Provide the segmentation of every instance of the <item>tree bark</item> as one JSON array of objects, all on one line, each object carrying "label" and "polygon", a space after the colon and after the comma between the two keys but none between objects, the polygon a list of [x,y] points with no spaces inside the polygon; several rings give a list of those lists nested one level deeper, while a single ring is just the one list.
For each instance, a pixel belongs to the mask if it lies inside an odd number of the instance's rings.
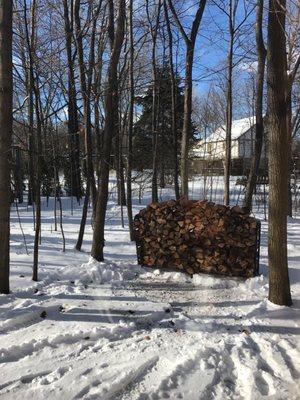
[{"label": "tree bark", "polygon": [[167,28],[168,33],[169,47],[169,59],[170,71],[171,85],[172,107],[172,127],[173,141],[174,173],[173,172],[174,183],[175,197],[177,201],[180,197],[179,179],[178,150],[177,117],[177,101],[176,84],[174,68],[173,61],[173,39],[169,17],[168,12],[166,0],[164,0],[164,9]]},{"label": "tree bark", "polygon": [[71,196],[76,196],[77,200],[79,200],[82,194],[81,186],[82,188],[80,165],[80,153],[79,132],[78,115],[76,93],[75,70],[74,60],[72,48],[72,36],[74,32],[73,15],[73,2],[71,2],[71,12],[69,9],[68,0],[63,0],[66,43],[66,47],[68,66],[68,134],[70,147],[69,152],[71,171],[71,182],[72,180]]},{"label": "tree bark", "polygon": [[14,148],[15,156],[14,171],[15,191],[15,196],[18,200],[18,203],[21,204],[23,203],[23,169],[21,155],[21,149],[18,145]]},{"label": "tree bark", "polygon": [[232,157],[231,153],[232,137],[232,130],[233,108],[232,92],[233,88],[233,56],[235,33],[235,18],[237,9],[238,1],[234,0],[230,0],[229,5],[229,10],[228,14],[229,22],[229,32],[230,36],[229,43],[229,47],[227,59],[228,76],[227,77],[226,104],[226,129],[225,152],[224,179],[224,184],[225,188],[224,193],[224,201],[225,205],[230,205],[230,187],[231,165]]},{"label": "tree bark", "polygon": [[10,225],[10,209],[11,199],[10,182],[11,160],[12,113],[13,80],[12,69],[12,0],[0,0],[0,239],[0,293],[9,294],[9,264],[10,260],[9,255]]},{"label": "tree bark", "polygon": [[268,45],[267,63],[268,115],[269,172],[269,215],[268,238],[269,282],[269,300],[276,304],[288,306],[292,304],[288,270],[287,247],[287,217],[288,195],[288,164],[286,158],[286,150],[288,146],[286,90],[287,84],[285,24],[285,14],[286,4],[285,0],[269,0]]},{"label": "tree bark", "polygon": [[41,156],[42,152],[41,131],[41,122],[38,102],[39,93],[38,95],[38,90],[35,86],[35,91],[36,125],[36,162],[35,167],[36,171],[35,180],[35,190],[36,220],[35,230],[34,251],[33,268],[33,272],[32,281],[38,281],[38,269],[39,249],[41,229]]},{"label": "tree bark", "polygon": [[157,123],[158,103],[157,76],[156,53],[156,46],[158,30],[160,20],[161,4],[162,6],[161,0],[159,0],[156,10],[156,17],[154,27],[151,22],[151,17],[149,14],[149,1],[147,0],[146,3],[146,8],[149,27],[152,39],[152,59],[151,57],[152,65],[152,128],[152,146],[153,150],[152,169],[152,202],[158,202],[158,186],[157,182],[158,178],[158,136]]},{"label": "tree bark", "polygon": [[[124,131],[126,122],[125,121],[122,127],[122,118],[120,114],[119,116],[118,132],[116,134],[114,146],[115,150],[114,157],[117,181],[117,204],[122,207],[122,206],[126,206],[126,198],[125,183],[124,170],[123,153]],[[124,120],[126,121],[126,115],[124,116]]]},{"label": "tree bark", "polygon": [[130,239],[132,242],[134,239],[133,222],[132,199],[132,162],[133,140],[133,129],[134,107],[134,98],[135,94],[134,81],[134,47],[133,24],[133,0],[130,0],[129,7],[129,32],[130,40],[129,81],[129,97],[128,126],[128,143],[127,166],[127,173],[126,177],[127,187],[127,210]]},{"label": "tree bark", "polygon": [[78,56],[81,90],[83,99],[84,111],[85,133],[85,147],[87,171],[87,185],[89,185],[93,208],[94,211],[96,207],[97,193],[95,178],[94,174],[93,157],[92,131],[91,116],[91,96],[92,74],[94,63],[94,51],[95,39],[96,23],[97,17],[100,11],[101,2],[94,17],[93,26],[91,37],[88,74],[88,78],[87,80],[84,61],[83,38],[80,17],[80,10],[81,0],[76,0],[74,9],[76,32],[76,37]]},{"label": "tree bark", "polygon": [[[27,8],[26,0],[23,1],[24,9],[25,31],[24,46],[24,50],[22,50],[22,61],[25,78],[26,92],[28,99],[28,120],[29,124],[28,141],[28,167],[29,171],[28,188],[28,204],[34,208],[35,195],[35,176],[34,165],[35,161],[34,159],[35,151],[34,128],[34,101],[33,82],[33,78],[30,65],[31,63],[31,48],[34,36],[35,35],[30,35],[29,30],[27,15]],[[27,49],[28,55],[28,61],[26,56],[25,48]],[[35,228],[35,216],[34,218],[34,230]]]},{"label": "tree bark", "polygon": [[192,78],[194,54],[194,50],[197,36],[206,3],[206,0],[199,0],[198,8],[193,22],[190,36],[187,35],[180,21],[173,5],[172,0],[168,0],[168,4],[180,32],[185,41],[186,45],[185,77],[184,104],[184,114],[183,129],[181,143],[181,195],[186,198],[188,198],[188,188],[189,166],[188,154],[189,146],[189,139],[191,135],[192,123],[191,116],[192,118],[192,91],[193,87]]},{"label": "tree bark", "polygon": [[81,251],[83,240],[86,222],[88,210],[89,200],[89,190],[90,190],[89,186],[87,186],[85,195],[84,200],[83,206],[82,215],[79,232],[77,241],[75,246],[76,250]]},{"label": "tree bark", "polygon": [[262,26],[263,14],[264,0],[258,0],[256,8],[256,44],[258,59],[258,63],[256,81],[256,88],[255,111],[256,120],[255,131],[255,146],[249,176],[248,178],[244,203],[245,208],[249,211],[252,209],[252,200],[254,191],[256,184],[260,161],[263,142],[264,129],[263,116],[263,93],[264,77],[266,54],[266,50],[264,44]]},{"label": "tree bark", "polygon": [[118,0],[118,15],[116,23],[116,33],[114,25],[114,0],[109,0],[108,4],[109,8],[109,20],[108,33],[111,45],[111,51],[108,68],[108,72],[107,85],[105,95],[105,112],[106,116],[104,134],[103,152],[101,160],[100,173],[100,185],[98,193],[95,218],[93,239],[91,255],[98,261],[103,261],[104,257],[103,252],[104,242],[105,244],[104,236],[105,220],[108,197],[109,175],[112,140],[118,131],[118,64],[124,38],[124,34],[126,13],[126,4],[125,0]]},{"label": "tree bark", "polygon": [[[42,148],[41,143],[41,122],[39,106],[40,102],[40,96],[34,72],[34,60],[36,36],[36,0],[33,0],[31,7],[31,30],[29,34],[29,25],[27,15],[27,5],[25,0],[24,3],[24,13],[26,36],[27,45],[28,49],[29,63],[29,118],[30,134],[32,138],[33,152],[35,167],[35,173],[32,178],[33,180],[32,184],[34,189],[35,219],[35,230],[32,281],[38,281],[38,269],[39,247],[41,227],[41,170],[40,161]],[[34,111],[36,115],[36,130],[34,126]],[[35,138],[33,133],[35,130]]]},{"label": "tree bark", "polygon": [[188,161],[189,140],[191,131],[192,99],[192,75],[194,52],[194,46],[188,43],[187,47],[185,69],[185,79],[184,102],[184,116],[182,137],[181,144],[181,172],[182,196],[188,198],[188,184],[189,170]]}]

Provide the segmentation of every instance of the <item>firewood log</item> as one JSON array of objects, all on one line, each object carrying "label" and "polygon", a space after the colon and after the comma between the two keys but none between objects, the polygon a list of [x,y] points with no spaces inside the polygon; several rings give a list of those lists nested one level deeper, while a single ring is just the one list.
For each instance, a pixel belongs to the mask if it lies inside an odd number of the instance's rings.
[{"label": "firewood log", "polygon": [[134,227],[137,249],[138,259],[141,265],[163,268],[177,268],[186,272],[191,275],[202,272],[233,276],[251,277],[258,273],[257,256],[258,252],[259,222],[247,214],[245,209],[238,206],[230,208],[226,206],[204,201],[194,201],[182,199],[178,201],[172,200],[159,203],[154,203],[142,210],[135,216]]}]

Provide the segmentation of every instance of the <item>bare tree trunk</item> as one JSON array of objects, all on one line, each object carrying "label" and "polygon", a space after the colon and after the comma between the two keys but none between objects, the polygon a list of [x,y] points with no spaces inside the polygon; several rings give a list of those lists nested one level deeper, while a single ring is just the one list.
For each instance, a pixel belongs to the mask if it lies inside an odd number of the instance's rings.
[{"label": "bare tree trunk", "polygon": [[29,94],[30,92],[29,101],[29,117],[30,133],[33,141],[34,121],[34,110],[36,115],[36,139],[33,143],[34,151],[35,172],[33,184],[34,192],[35,216],[35,234],[34,245],[32,281],[38,281],[38,264],[39,248],[41,228],[41,195],[40,191],[41,187],[41,181],[40,160],[42,148],[41,143],[41,123],[39,105],[40,98],[38,86],[34,74],[34,59],[36,35],[36,0],[33,0],[31,7],[31,31],[29,34],[29,25],[27,15],[27,5],[25,0],[24,1],[24,13],[26,37],[29,59]]},{"label": "bare tree trunk", "polygon": [[97,197],[97,192],[95,178],[94,174],[93,159],[92,131],[91,116],[91,96],[92,74],[94,66],[94,48],[95,44],[96,22],[99,14],[102,1],[101,0],[94,16],[93,27],[91,35],[91,39],[89,60],[88,77],[86,77],[86,71],[84,61],[83,35],[80,18],[80,10],[81,0],[75,0],[75,5],[74,10],[76,30],[76,37],[78,56],[81,90],[83,99],[84,111],[85,133],[85,147],[87,170],[87,183],[90,187],[91,198],[93,206],[93,210],[95,210]]},{"label": "bare tree trunk", "polygon": [[81,0],[75,0],[74,15],[76,30],[76,39],[78,55],[80,82],[84,108],[85,136],[85,163],[86,169],[87,185],[83,208],[79,234],[76,246],[77,251],[81,249],[87,216],[88,202],[91,196],[93,211],[93,216],[95,216],[96,203],[97,199],[97,193],[95,177],[94,173],[93,156],[92,130],[91,115],[91,95],[93,76],[93,72],[95,65],[95,39],[98,16],[99,16],[102,4],[102,0],[99,3],[93,16],[89,58],[87,72],[84,63],[83,34],[81,26],[80,13]]},{"label": "bare tree trunk", "polygon": [[286,4],[285,0],[269,0],[268,45],[268,52],[267,56],[268,62],[268,129],[269,161],[269,223],[268,232],[269,286],[269,300],[277,305],[292,305],[288,270],[287,249],[287,217],[288,195],[288,164],[286,158],[286,150],[288,146],[286,96],[287,79],[286,68],[285,12],[286,8]]},{"label": "bare tree trunk", "polygon": [[225,154],[224,177],[224,184],[225,188],[224,193],[224,203],[229,206],[230,202],[230,184],[231,166],[231,162],[232,130],[233,108],[232,94],[233,86],[233,53],[235,34],[235,18],[238,4],[238,0],[230,0],[229,5],[228,19],[229,21],[229,32],[230,36],[229,43],[229,48],[227,60],[228,75],[227,78],[226,101],[226,129]]},{"label": "bare tree trunk", "polygon": [[288,165],[288,201],[287,214],[289,217],[293,217],[292,196],[291,178],[292,166],[292,85],[288,85],[288,89],[286,95],[287,119],[286,123],[287,125],[288,145],[287,154],[289,154]]},{"label": "bare tree trunk", "polygon": [[263,95],[264,75],[266,55],[266,50],[264,44],[262,26],[263,14],[264,0],[258,0],[256,8],[256,44],[258,59],[258,63],[256,81],[256,88],[255,111],[256,118],[255,133],[255,147],[251,165],[249,177],[248,178],[244,203],[245,208],[250,211],[252,208],[252,200],[254,191],[256,184],[260,161],[263,142],[264,131],[263,114]]},{"label": "bare tree trunk", "polygon": [[63,250],[61,251],[65,252],[65,245],[66,241],[65,240],[65,236],[63,226],[63,215],[62,204],[61,197],[59,194],[58,198],[60,213],[60,226],[61,232],[63,243]]},{"label": "bare tree trunk", "polygon": [[152,59],[151,57],[152,65],[152,128],[152,148],[153,152],[152,167],[152,202],[158,202],[158,186],[157,182],[158,178],[158,142],[157,119],[158,107],[157,100],[158,96],[157,89],[157,77],[156,54],[156,48],[158,29],[160,20],[161,4],[162,6],[161,0],[158,0],[158,4],[155,11],[156,15],[155,23],[153,27],[151,21],[152,17],[149,13],[149,2],[150,1],[146,0],[146,5],[147,17],[150,31],[152,39]]},{"label": "bare tree trunk", "polygon": [[192,75],[194,52],[194,46],[188,44],[187,47],[185,70],[185,79],[184,102],[184,116],[182,137],[181,144],[181,176],[182,192],[182,196],[188,198],[188,188],[189,168],[188,161],[189,139],[191,135],[191,130],[192,122],[191,124],[192,106]]},{"label": "bare tree trunk", "polygon": [[10,189],[11,153],[12,119],[12,106],[13,86],[12,63],[12,0],[0,0],[0,239],[0,293],[9,294],[9,261],[10,219],[11,190]]},{"label": "bare tree trunk", "polygon": [[95,127],[96,145],[97,163],[96,167],[97,181],[97,186],[99,186],[99,176],[100,168],[99,170],[101,157],[102,147],[102,130],[100,127],[100,113],[99,109],[100,105],[99,104],[99,100],[98,96],[97,96],[94,102],[94,121]]},{"label": "bare tree trunk", "polygon": [[86,223],[90,195],[89,190],[90,192],[89,186],[87,186],[86,189],[83,206],[82,215],[79,232],[78,237],[75,248],[77,249],[75,250],[81,251],[83,240]]},{"label": "bare tree trunk", "polygon": [[233,54],[233,37],[231,37],[230,42],[230,48],[228,58],[228,79],[227,83],[226,118],[226,128],[225,153],[224,176],[224,201],[225,205],[230,205],[230,186],[231,164],[231,154],[232,132],[232,76]]},{"label": "bare tree trunk", "polygon": [[164,9],[169,41],[169,59],[170,71],[171,85],[172,107],[172,124],[173,146],[173,160],[174,166],[173,164],[174,171],[173,176],[174,182],[175,198],[178,200],[180,197],[179,181],[179,177],[178,152],[177,124],[177,101],[176,84],[174,68],[173,61],[173,38],[170,23],[167,6],[166,0],[164,0]]},{"label": "bare tree trunk", "polygon": [[206,0],[199,0],[198,8],[193,22],[191,32],[189,37],[180,21],[173,5],[172,0],[168,0],[169,6],[179,30],[185,41],[186,45],[185,77],[184,104],[184,116],[182,137],[181,144],[181,183],[182,187],[181,189],[183,197],[188,198],[188,188],[189,166],[188,154],[189,146],[189,140],[191,136],[192,122],[191,118],[192,116],[192,91],[193,87],[192,76],[193,69],[194,51],[196,40],[206,3]]},{"label": "bare tree trunk", "polygon": [[108,33],[111,45],[111,51],[108,69],[108,80],[105,95],[105,109],[106,117],[104,133],[103,153],[101,161],[100,174],[100,184],[97,201],[92,249],[91,255],[98,261],[103,261],[104,257],[103,252],[104,242],[105,244],[104,235],[105,220],[108,197],[109,175],[110,160],[112,140],[117,132],[118,116],[118,64],[124,38],[124,33],[126,13],[126,5],[125,0],[118,0],[118,15],[116,23],[116,33],[114,23],[114,0],[109,0],[108,4],[109,8],[109,22]]},{"label": "bare tree trunk", "polygon": [[82,194],[81,187],[80,155],[79,131],[78,116],[76,94],[75,71],[74,58],[72,50],[72,37],[74,33],[73,12],[73,1],[70,2],[70,9],[69,11],[68,0],[63,0],[66,43],[66,48],[68,64],[68,134],[70,146],[69,156],[70,160],[72,189],[71,187],[71,196],[76,196],[78,201]]},{"label": "bare tree trunk", "polygon": [[120,115],[119,118],[118,131],[116,134],[116,138],[114,146],[115,150],[115,165],[117,181],[117,201],[118,205],[122,206],[126,206],[126,199],[125,184],[124,171],[123,154],[123,150],[124,132],[125,126],[121,127],[121,123],[122,119]]},{"label": "bare tree trunk", "polygon": [[[24,61],[24,72],[26,75],[26,88],[28,100],[28,118],[29,122],[28,143],[28,167],[29,171],[28,188],[28,205],[34,206],[35,197],[35,193],[34,160],[35,151],[34,130],[34,108],[33,95],[34,97],[33,89],[32,76],[30,72],[30,68],[28,69],[28,63],[26,59]],[[26,43],[28,54],[30,53],[30,40],[28,28],[26,28]],[[27,14],[25,9],[26,5],[24,3],[24,17],[26,22]],[[29,57],[29,65],[30,63],[30,55]],[[24,59],[25,57],[25,52],[24,54]]]},{"label": "bare tree trunk", "polygon": [[104,61],[103,56],[105,48],[105,40],[106,34],[105,29],[103,24],[100,29],[103,33],[101,39],[98,39],[97,51],[96,56],[97,54],[96,61],[94,67],[94,81],[93,85],[94,99],[94,120],[95,130],[94,128],[96,138],[95,142],[96,150],[96,162],[97,186],[99,186],[99,175],[100,167],[101,155],[103,144],[103,131],[102,127],[103,123],[103,117],[100,111],[100,98],[102,94],[102,77],[103,67]]},{"label": "bare tree trunk", "polygon": [[[35,144],[34,148],[35,152],[35,160],[34,194],[35,214],[35,234],[34,243],[33,266],[32,281],[38,281],[38,269],[39,249],[41,229],[41,168],[40,164],[41,156],[41,129],[39,109],[38,101],[37,84],[34,77],[34,61],[33,54],[35,50],[35,33],[36,11],[36,1],[33,1],[32,8],[32,29],[30,43],[30,77],[30,90],[35,96],[35,103],[33,98],[33,106],[35,105],[36,122],[35,137]],[[33,119],[34,112],[32,109],[31,115]]]},{"label": "bare tree trunk", "polygon": [[35,182],[35,194],[36,216],[36,224],[34,246],[33,274],[32,281],[38,281],[38,269],[39,249],[39,245],[41,241],[41,156],[42,152],[41,129],[41,122],[39,106],[39,91],[37,86],[34,81],[35,100],[36,118],[36,162],[35,167],[36,171]]},{"label": "bare tree trunk", "polygon": [[16,198],[18,198],[19,205],[23,203],[23,171],[21,159],[21,149],[18,145],[14,148],[15,152],[15,157],[14,174],[15,186],[16,194]]},{"label": "bare tree trunk", "polygon": [[127,167],[127,174],[126,178],[127,184],[127,210],[130,239],[132,242],[134,239],[133,222],[132,199],[132,157],[133,145],[132,141],[133,137],[133,129],[134,107],[134,97],[135,93],[134,82],[134,47],[133,24],[133,0],[130,0],[129,7],[129,25],[130,47],[129,84],[130,97],[129,101],[128,124],[128,144]]},{"label": "bare tree trunk", "polygon": [[[31,129],[28,135],[28,156],[29,160],[28,165],[29,170],[28,189],[28,205],[33,205],[34,201],[34,195],[35,197],[34,190],[34,162],[33,158],[34,152],[34,142],[33,133]],[[33,94],[28,95],[31,97],[32,95]],[[29,113],[29,117],[30,119],[30,115]],[[29,101],[30,103],[30,98]]]}]

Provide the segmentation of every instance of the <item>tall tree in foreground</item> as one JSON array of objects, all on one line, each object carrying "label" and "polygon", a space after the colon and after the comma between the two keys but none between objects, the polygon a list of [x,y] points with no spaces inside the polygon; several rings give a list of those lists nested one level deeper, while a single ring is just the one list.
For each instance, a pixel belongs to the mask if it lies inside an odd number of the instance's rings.
[{"label": "tall tree in foreground", "polygon": [[126,178],[127,184],[127,206],[128,220],[130,236],[130,240],[134,240],[133,222],[132,201],[132,151],[133,147],[132,143],[133,135],[134,105],[135,90],[134,85],[134,58],[135,54],[134,49],[134,43],[133,20],[133,0],[130,0],[129,5],[129,38],[130,42],[129,46],[130,50],[129,69],[129,101],[128,124],[128,144],[127,167],[127,174]]},{"label": "tall tree in foreground", "polygon": [[111,51],[109,61],[105,94],[105,124],[103,146],[103,152],[100,167],[100,182],[97,199],[96,208],[92,249],[91,255],[98,261],[103,261],[104,234],[105,220],[108,197],[109,175],[111,150],[113,137],[117,134],[118,124],[118,67],[124,36],[126,12],[126,0],[118,0],[118,16],[116,22],[116,29],[114,20],[115,16],[114,7],[115,5],[113,0],[108,0],[108,7],[109,12],[108,21],[108,33]]},{"label": "tall tree in foreground", "polygon": [[286,0],[269,0],[268,43],[267,66],[268,115],[268,143],[269,147],[268,151],[269,161],[269,216],[268,237],[269,283],[269,300],[276,304],[288,306],[292,304],[288,271],[287,248],[287,218],[288,196],[288,163],[286,157],[286,149],[288,148],[289,138],[287,130],[287,110],[286,87],[287,84],[285,22]]},{"label": "tall tree in foreground", "polygon": [[10,170],[11,166],[10,162],[11,148],[12,122],[12,95],[13,91],[12,78],[12,0],[0,0],[0,239],[0,293],[9,293],[9,252],[10,224],[9,220],[10,216],[10,204],[11,200],[10,183]]},{"label": "tall tree in foreground", "polygon": [[264,127],[263,122],[263,95],[264,77],[266,54],[266,50],[264,45],[262,25],[263,16],[264,0],[258,0],[256,7],[256,22],[255,26],[256,36],[256,43],[258,62],[256,80],[256,87],[255,110],[256,119],[255,132],[255,147],[251,165],[250,172],[247,184],[244,202],[244,206],[250,211],[252,207],[252,200],[258,174],[261,155],[263,140]]},{"label": "tall tree in foreground", "polygon": [[182,196],[188,198],[188,174],[189,170],[188,165],[188,150],[189,148],[188,143],[192,126],[192,94],[193,84],[192,77],[195,45],[198,32],[202,18],[206,3],[206,0],[199,0],[196,14],[192,24],[190,35],[189,36],[179,18],[172,2],[172,0],[168,0],[168,4],[172,13],[177,26],[185,42],[186,46],[185,75],[184,107],[184,118],[181,145],[181,184],[182,186],[181,191]]}]

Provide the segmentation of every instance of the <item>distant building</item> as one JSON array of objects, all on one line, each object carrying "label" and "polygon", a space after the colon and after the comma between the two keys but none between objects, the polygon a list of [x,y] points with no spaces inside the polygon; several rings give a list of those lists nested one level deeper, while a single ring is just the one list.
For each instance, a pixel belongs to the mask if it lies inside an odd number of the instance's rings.
[{"label": "distant building", "polygon": [[[223,173],[226,150],[226,131],[225,126],[221,126],[214,132],[205,138],[198,141],[191,150],[190,154],[191,164],[191,168],[194,173],[202,173],[206,170],[212,174],[218,174]],[[232,168],[232,175],[244,175],[248,173],[254,152],[255,140],[255,117],[249,117],[233,121],[232,126],[232,142],[231,146]],[[261,168],[264,169],[266,162],[265,145],[263,144],[261,159]]]}]

